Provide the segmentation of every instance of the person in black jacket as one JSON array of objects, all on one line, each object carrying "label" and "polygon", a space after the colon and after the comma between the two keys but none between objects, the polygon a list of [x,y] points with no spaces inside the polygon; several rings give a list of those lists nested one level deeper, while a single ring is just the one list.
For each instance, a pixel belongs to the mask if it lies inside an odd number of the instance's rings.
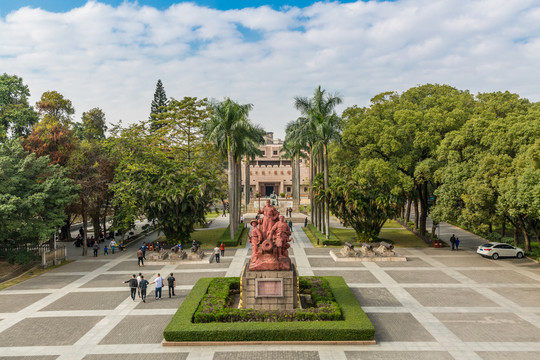
[{"label": "person in black jacket", "polygon": [[130,288],[131,292],[131,296],[134,302],[137,288],[138,286],[138,282],[135,274],[133,274],[131,279],[123,282],[125,283],[129,283]]},{"label": "person in black jacket", "polygon": [[146,298],[146,292],[149,282],[143,278],[145,277],[141,275],[141,281],[139,282],[139,286],[142,300],[143,300],[144,303]]}]

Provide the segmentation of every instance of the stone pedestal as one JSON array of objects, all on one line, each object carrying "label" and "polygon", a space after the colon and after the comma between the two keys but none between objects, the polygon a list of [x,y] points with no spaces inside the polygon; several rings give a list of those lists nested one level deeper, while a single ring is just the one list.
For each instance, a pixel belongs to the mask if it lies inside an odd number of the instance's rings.
[{"label": "stone pedestal", "polygon": [[269,270],[249,270],[246,265],[241,275],[241,308],[261,310],[292,310],[298,307],[298,275],[293,263],[290,270],[281,270],[277,271]]}]

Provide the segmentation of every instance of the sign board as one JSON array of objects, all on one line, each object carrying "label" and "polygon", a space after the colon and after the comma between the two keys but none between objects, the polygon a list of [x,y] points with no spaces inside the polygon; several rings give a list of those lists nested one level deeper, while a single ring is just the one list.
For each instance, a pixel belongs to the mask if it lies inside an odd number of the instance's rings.
[{"label": "sign board", "polygon": [[257,278],[256,281],[256,292],[255,297],[283,297],[283,279],[277,278]]}]

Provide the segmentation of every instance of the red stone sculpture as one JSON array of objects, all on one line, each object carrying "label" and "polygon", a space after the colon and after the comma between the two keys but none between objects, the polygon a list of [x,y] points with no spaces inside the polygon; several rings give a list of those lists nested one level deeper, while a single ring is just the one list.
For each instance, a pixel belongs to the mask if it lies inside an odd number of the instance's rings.
[{"label": "red stone sculpture", "polygon": [[291,270],[291,263],[287,249],[291,246],[287,243],[292,240],[290,229],[285,221],[284,216],[280,216],[280,222],[275,222],[279,214],[269,201],[261,213],[265,214],[260,227],[262,227],[262,231],[256,226],[261,223],[256,220],[251,221],[252,228],[249,241],[252,245],[253,252],[249,266],[249,270]]}]

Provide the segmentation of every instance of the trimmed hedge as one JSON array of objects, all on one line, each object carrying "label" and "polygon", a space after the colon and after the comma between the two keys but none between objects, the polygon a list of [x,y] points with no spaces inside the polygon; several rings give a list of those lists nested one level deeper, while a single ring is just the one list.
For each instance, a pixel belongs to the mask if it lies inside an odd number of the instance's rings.
[{"label": "trimmed hedge", "polygon": [[342,245],[342,243],[340,239],[332,233],[332,231],[329,232],[329,238],[327,241],[325,234],[322,234],[313,224],[309,224],[307,228],[312,233],[315,238],[315,242],[318,237],[320,243],[323,245],[330,246],[338,246]]},{"label": "trimmed hedge", "polygon": [[339,306],[335,301],[327,281],[321,277],[300,277],[300,289],[302,293],[310,293],[314,307],[287,311],[267,310],[242,309],[226,307],[230,300],[230,294],[231,290],[235,290],[239,291],[240,285],[240,279],[236,277],[221,278],[214,278],[209,285],[207,292],[201,301],[198,308],[193,317],[193,323],[230,322],[269,321],[315,321],[342,320],[342,315]]},{"label": "trimmed hedge", "polygon": [[337,321],[307,321],[285,322],[259,322],[201,323],[197,324],[193,323],[193,317],[213,278],[201,278],[195,285],[163,332],[166,341],[258,341],[324,341],[373,340],[375,330],[373,326],[342,277],[334,276],[322,277],[327,280],[336,301],[341,308],[343,320]]}]

